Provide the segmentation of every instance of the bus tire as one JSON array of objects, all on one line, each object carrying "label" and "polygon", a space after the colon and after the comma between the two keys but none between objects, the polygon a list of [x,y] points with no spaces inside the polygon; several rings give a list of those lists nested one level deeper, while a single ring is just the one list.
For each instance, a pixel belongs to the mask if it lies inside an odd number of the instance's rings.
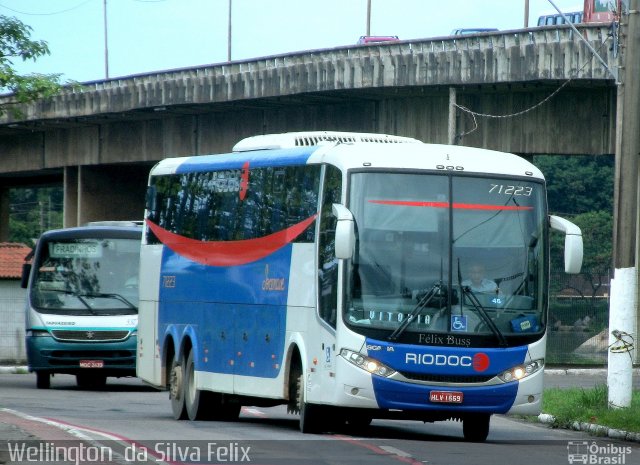
[{"label": "bus tire", "polygon": [[183,420],[188,417],[186,409],[184,397],[183,374],[183,366],[179,364],[174,355],[170,365],[169,382],[169,392],[174,420]]},{"label": "bus tire", "polygon": [[474,442],[484,442],[488,436],[490,425],[490,414],[478,414],[474,415],[469,415],[463,419],[463,433],[465,441]]},{"label": "bus tire", "polygon": [[106,385],[106,376],[101,374],[87,373],[80,373],[76,375],[76,382],[78,387],[85,389],[92,389],[101,388]]},{"label": "bus tire", "polygon": [[308,434],[321,433],[323,429],[323,421],[321,409],[319,405],[307,403],[304,399],[305,397],[306,386],[305,385],[304,374],[300,374],[298,379],[297,392],[298,397],[299,423],[300,431],[304,434]]},{"label": "bus tire", "polygon": [[51,380],[51,376],[49,372],[45,371],[36,371],[36,385],[38,389],[48,389],[50,388]]},{"label": "bus tire", "polygon": [[213,406],[212,397],[212,393],[206,391],[202,391],[196,388],[195,381],[195,367],[193,350],[189,352],[184,368],[183,386],[184,398],[184,402],[188,418],[193,421],[200,420],[208,420],[212,419]]}]

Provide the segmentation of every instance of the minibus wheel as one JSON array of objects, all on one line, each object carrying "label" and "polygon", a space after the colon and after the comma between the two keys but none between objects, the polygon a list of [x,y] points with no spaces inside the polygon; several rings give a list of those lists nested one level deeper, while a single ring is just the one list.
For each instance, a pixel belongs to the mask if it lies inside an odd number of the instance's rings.
[{"label": "minibus wheel", "polygon": [[36,371],[36,385],[38,389],[49,389],[50,387],[50,380],[51,376],[49,372],[45,371]]}]

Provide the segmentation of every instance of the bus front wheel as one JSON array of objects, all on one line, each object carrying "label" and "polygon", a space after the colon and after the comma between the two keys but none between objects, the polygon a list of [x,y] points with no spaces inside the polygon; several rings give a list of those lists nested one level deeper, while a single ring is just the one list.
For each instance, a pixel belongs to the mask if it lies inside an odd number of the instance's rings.
[{"label": "bus front wheel", "polygon": [[50,380],[51,376],[49,372],[43,371],[36,371],[36,385],[38,389],[49,389],[50,387]]},{"label": "bus front wheel", "polygon": [[171,362],[169,377],[169,392],[174,419],[179,420],[187,419],[187,414],[184,397],[183,372],[183,367],[178,362],[174,356]]},{"label": "bus front wheel", "polygon": [[490,414],[477,414],[475,415],[471,415],[463,419],[463,434],[466,441],[475,442],[484,442],[488,436],[490,425]]},{"label": "bus front wheel", "polygon": [[300,420],[300,431],[305,434],[321,433],[323,429],[323,419],[320,405],[310,404],[305,401],[306,384],[305,383],[304,374],[300,374],[298,380],[297,386],[298,406]]}]

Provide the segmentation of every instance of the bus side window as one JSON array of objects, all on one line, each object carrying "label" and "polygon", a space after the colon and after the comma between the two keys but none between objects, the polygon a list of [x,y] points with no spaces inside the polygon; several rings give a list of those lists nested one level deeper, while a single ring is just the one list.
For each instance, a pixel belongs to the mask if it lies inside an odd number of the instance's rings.
[{"label": "bus side window", "polygon": [[332,204],[340,202],[342,184],[341,179],[341,173],[337,168],[327,165],[326,167],[323,188],[323,198],[320,216],[320,228],[318,266],[318,291],[319,299],[318,306],[319,316],[332,327],[336,328],[337,310],[337,293],[338,261],[335,255],[335,228],[337,219],[332,213]]}]

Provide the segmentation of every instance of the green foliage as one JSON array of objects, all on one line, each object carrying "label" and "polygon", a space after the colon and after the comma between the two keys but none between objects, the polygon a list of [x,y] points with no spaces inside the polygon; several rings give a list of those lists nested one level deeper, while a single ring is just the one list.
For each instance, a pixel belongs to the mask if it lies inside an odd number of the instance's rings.
[{"label": "green foliage", "polygon": [[35,241],[43,231],[62,227],[63,221],[63,191],[61,187],[42,187],[40,188],[23,188],[10,190],[10,218],[9,227],[10,233],[9,240],[30,246],[34,245]]},{"label": "green foliage", "polygon": [[[567,156],[551,155],[549,156],[535,156],[533,162],[544,173],[547,183],[549,213],[562,216],[572,221],[580,227],[583,233],[584,251],[583,270],[602,270],[611,266],[612,254],[614,178],[615,159],[611,156]],[[551,234],[551,269],[563,268],[564,235],[560,234]]]},{"label": "green foliage", "polygon": [[36,73],[25,75],[18,74],[14,68],[14,60],[35,60],[50,53],[47,43],[40,40],[34,40],[30,38],[32,28],[15,18],[0,15],[0,91],[12,94],[2,99],[0,103],[0,114],[9,111],[19,113],[16,105],[52,96],[60,92],[62,88],[59,74],[40,74]]},{"label": "green foliage", "polygon": [[640,391],[636,390],[632,392],[632,400],[630,408],[616,409],[609,409],[608,404],[608,391],[606,386],[600,385],[590,389],[580,388],[561,388],[545,389],[543,399],[543,412],[552,415],[554,419],[554,426],[564,428],[569,427],[575,422],[592,423],[612,428],[635,432],[640,432]]},{"label": "green foliage", "polygon": [[548,156],[535,156],[533,162],[544,174],[547,182],[549,209],[552,214],[568,216],[595,211],[613,211],[614,175],[615,160],[613,156],[568,156],[550,155]]}]

